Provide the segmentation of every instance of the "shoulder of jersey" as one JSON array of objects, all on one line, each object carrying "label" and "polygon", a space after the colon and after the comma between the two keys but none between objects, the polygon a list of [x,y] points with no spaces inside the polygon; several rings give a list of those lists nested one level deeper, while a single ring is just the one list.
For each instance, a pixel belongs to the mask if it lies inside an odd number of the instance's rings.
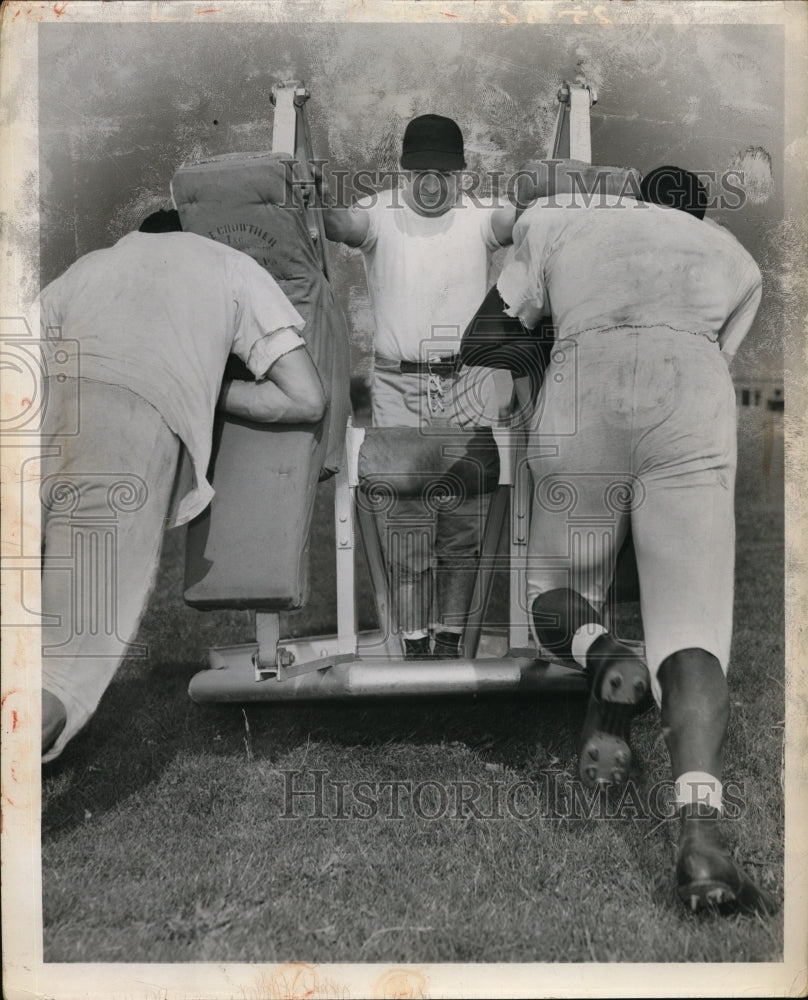
[{"label": "shoulder of jersey", "polygon": [[702,225],[708,227],[708,231],[718,239],[723,241],[734,249],[742,256],[756,266],[757,264],[753,257],[740,241],[728,228],[713,220],[705,217],[702,221]]},{"label": "shoulder of jersey", "polygon": [[211,253],[232,257],[236,262],[242,262],[245,258],[254,264],[256,263],[250,255],[245,252],[220,241],[212,237],[190,232],[183,232],[167,235],[176,235],[184,237],[193,237],[198,241],[202,241]]}]

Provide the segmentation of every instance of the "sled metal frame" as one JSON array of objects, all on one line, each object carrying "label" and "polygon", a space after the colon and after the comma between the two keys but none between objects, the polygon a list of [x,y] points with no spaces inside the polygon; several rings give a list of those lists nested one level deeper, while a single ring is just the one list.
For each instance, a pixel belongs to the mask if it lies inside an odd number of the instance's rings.
[{"label": "sled metal frame", "polygon": [[[531,488],[525,452],[525,433],[508,428],[492,429],[500,459],[500,474],[490,502],[469,620],[460,643],[465,655],[450,661],[403,661],[401,639],[395,632],[392,619],[390,585],[374,514],[359,498],[358,454],[366,430],[348,424],[345,460],[336,480],[334,510],[337,581],[337,634],[288,640],[279,638],[278,615],[256,613],[257,642],[209,650],[210,668],[193,676],[188,692],[195,701],[277,701],[401,695],[415,695],[509,691],[586,690],[584,672],[539,657],[526,620],[525,581]],[[357,632],[355,568],[357,538],[361,539],[376,606],[379,631]],[[510,626],[486,630],[484,623],[495,572],[508,570]],[[499,551],[505,537],[506,555]]]}]

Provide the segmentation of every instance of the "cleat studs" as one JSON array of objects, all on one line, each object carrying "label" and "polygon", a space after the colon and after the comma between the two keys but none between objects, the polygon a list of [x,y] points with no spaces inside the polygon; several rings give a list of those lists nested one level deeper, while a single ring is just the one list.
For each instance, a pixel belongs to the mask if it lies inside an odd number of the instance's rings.
[{"label": "cleat studs", "polygon": [[609,680],[609,684],[613,691],[615,691],[620,688],[622,683],[622,677],[618,674],[614,674]]},{"label": "cleat studs", "polygon": [[697,912],[699,905],[699,897],[695,894],[691,894],[689,902],[690,906],[691,912]]},{"label": "cleat studs", "polygon": [[646,687],[645,682],[641,679],[637,679],[634,683],[633,687],[634,691],[638,698],[640,698],[644,695]]},{"label": "cleat studs", "polygon": [[721,905],[724,900],[724,893],[723,889],[718,887],[707,892],[707,898],[709,902],[715,905]]},{"label": "cleat studs", "polygon": [[585,773],[587,778],[591,781],[595,781],[597,777],[597,768],[593,766],[587,767]]},{"label": "cleat studs", "polygon": [[588,757],[595,761],[599,760],[599,752],[597,747],[590,747],[588,751]]},{"label": "cleat studs", "polygon": [[616,762],[622,767],[626,766],[628,762],[628,755],[625,750],[621,750],[616,753],[615,758]]},{"label": "cleat studs", "polygon": [[624,773],[622,770],[616,768],[611,771],[611,779],[614,783],[618,784],[623,781]]}]

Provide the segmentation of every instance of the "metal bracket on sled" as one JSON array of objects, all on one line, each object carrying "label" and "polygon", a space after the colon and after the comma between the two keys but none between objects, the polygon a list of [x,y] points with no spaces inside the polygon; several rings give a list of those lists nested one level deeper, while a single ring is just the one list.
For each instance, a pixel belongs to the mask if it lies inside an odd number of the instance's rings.
[{"label": "metal bracket on sled", "polygon": [[598,96],[596,87],[590,84],[574,84],[564,81],[556,94],[560,103],[570,103],[572,89],[585,90],[589,92],[591,105],[597,104]]},{"label": "metal bracket on sled", "polygon": [[310,96],[310,92],[299,81],[285,81],[273,86],[269,100],[274,108],[272,143],[272,151],[287,153],[293,156],[297,153],[298,140],[297,117],[297,109],[303,106]]},{"label": "metal bracket on sled", "polygon": [[280,646],[280,619],[278,614],[256,612],[256,637],[258,645],[252,656],[252,661],[255,672],[256,682],[277,676],[279,672],[284,666],[293,662],[294,656]]},{"label": "metal bracket on sled", "polygon": [[556,93],[560,104],[551,145],[551,159],[568,158],[591,163],[591,144],[590,109],[597,101],[597,91],[594,86],[587,84],[571,84],[565,81]]},{"label": "metal bracket on sled", "polygon": [[356,659],[355,644],[353,650],[345,650],[346,643],[340,640],[340,636],[323,636],[310,639],[285,639],[282,643],[279,638],[280,621],[277,614],[257,612],[256,617],[256,637],[259,645],[252,654],[251,660],[255,673],[255,681],[260,682],[269,680],[284,681],[304,674],[326,669],[340,663]]}]

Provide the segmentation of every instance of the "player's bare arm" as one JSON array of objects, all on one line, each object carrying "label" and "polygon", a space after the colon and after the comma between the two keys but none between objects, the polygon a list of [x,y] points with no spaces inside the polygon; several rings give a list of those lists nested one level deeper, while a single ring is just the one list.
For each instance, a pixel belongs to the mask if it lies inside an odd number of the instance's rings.
[{"label": "player's bare arm", "polygon": [[512,235],[513,227],[516,220],[516,206],[509,204],[496,210],[493,214],[491,219],[493,232],[495,237],[501,246],[506,246],[512,244],[513,240]]},{"label": "player's bare arm", "polygon": [[318,373],[305,347],[301,346],[284,355],[275,362],[264,380],[257,382],[226,380],[223,385],[219,401],[220,408],[230,415],[257,422],[268,423],[296,422],[315,423],[323,418],[326,402],[325,393]]},{"label": "player's bare arm", "polygon": [[352,247],[359,247],[367,237],[369,222],[367,211],[362,208],[337,206],[331,194],[330,186],[320,167],[313,165],[316,192],[322,211],[323,222],[327,238],[334,242],[340,242]]}]

